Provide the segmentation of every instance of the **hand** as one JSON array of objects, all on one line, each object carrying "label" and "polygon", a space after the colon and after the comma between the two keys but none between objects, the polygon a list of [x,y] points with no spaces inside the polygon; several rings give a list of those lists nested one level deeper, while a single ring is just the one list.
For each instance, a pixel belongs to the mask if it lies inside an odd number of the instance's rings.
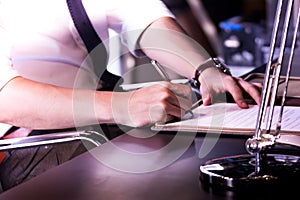
[{"label": "hand", "polygon": [[200,91],[202,95],[204,105],[208,105],[215,102],[222,101],[226,101],[226,92],[229,92],[232,96],[234,100],[238,105],[239,107],[243,108],[247,108],[249,107],[244,97],[245,94],[248,94],[259,106],[260,100],[262,85],[258,83],[251,83],[246,81],[241,78],[236,78],[221,72],[215,68],[209,68],[204,70],[199,79],[200,83],[201,83],[200,87]]},{"label": "hand", "polygon": [[174,84],[167,82],[162,83],[139,89],[135,91],[124,93],[123,99],[121,100],[123,103],[123,112],[119,111],[120,106],[114,107],[114,115],[116,122],[125,125],[136,127],[146,126],[157,122],[161,122],[163,123],[172,119],[175,117],[180,118],[184,115],[186,110],[187,110],[191,107],[192,103],[191,96],[192,98],[192,92],[190,86],[185,85],[181,84]]}]

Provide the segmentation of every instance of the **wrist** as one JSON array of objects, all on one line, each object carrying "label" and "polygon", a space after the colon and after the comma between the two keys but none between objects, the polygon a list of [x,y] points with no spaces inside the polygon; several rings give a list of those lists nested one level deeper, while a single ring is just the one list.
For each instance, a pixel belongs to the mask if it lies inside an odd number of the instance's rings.
[{"label": "wrist", "polygon": [[209,68],[214,67],[218,69],[221,72],[231,76],[231,73],[229,69],[225,63],[223,62],[218,58],[209,58],[199,65],[199,67],[195,70],[194,77],[192,79],[192,83],[193,83],[195,87],[199,88],[200,87],[200,83],[199,78],[203,72],[204,71]]}]

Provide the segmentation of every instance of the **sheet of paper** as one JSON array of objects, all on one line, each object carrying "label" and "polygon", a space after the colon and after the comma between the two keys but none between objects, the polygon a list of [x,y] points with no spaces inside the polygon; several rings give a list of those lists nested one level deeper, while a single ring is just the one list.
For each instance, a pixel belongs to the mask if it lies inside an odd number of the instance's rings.
[{"label": "sheet of paper", "polygon": [[4,136],[3,135],[12,127],[12,125],[1,123],[0,124],[0,138]]},{"label": "sheet of paper", "polygon": [[[120,85],[121,88],[126,91],[134,90],[145,87],[149,86],[163,82],[164,81],[154,81],[152,82],[148,82],[138,83],[128,84],[124,84]],[[173,83],[182,84],[186,84],[190,81],[187,79],[177,79],[170,81]]]},{"label": "sheet of paper", "polygon": [[[242,109],[238,107],[236,103],[220,103],[209,106],[201,106],[193,110],[194,115],[193,119],[192,117],[187,115],[182,121],[164,124],[156,125],[155,129],[168,130],[166,129],[175,130],[207,131],[220,132],[232,132],[253,134],[256,126],[257,117],[258,117],[259,106],[255,105],[251,105],[249,109]],[[281,132],[300,132],[300,107],[289,106],[285,106],[283,115]],[[278,115],[281,107],[276,107],[274,112],[274,116],[272,122],[272,130],[276,127]],[[265,124],[261,127],[265,129]]]}]

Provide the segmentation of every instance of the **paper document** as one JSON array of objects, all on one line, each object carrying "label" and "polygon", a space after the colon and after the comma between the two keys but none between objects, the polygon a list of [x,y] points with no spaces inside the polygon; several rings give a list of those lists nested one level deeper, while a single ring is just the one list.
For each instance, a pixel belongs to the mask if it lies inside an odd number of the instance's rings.
[{"label": "paper document", "polygon": [[0,124],[0,138],[4,136],[7,131],[12,127],[12,125],[1,123]]},{"label": "paper document", "polygon": [[[145,87],[160,83],[164,82],[162,81],[155,81],[151,82],[136,83],[128,84],[124,84],[120,85],[121,88],[126,91],[134,90]],[[176,80],[171,80],[172,83],[182,84],[186,84],[190,81],[187,79],[174,79]]]},{"label": "paper document", "polygon": [[[193,110],[194,115],[191,119],[188,113],[182,121],[163,124],[155,124],[152,128],[152,130],[177,131],[186,131],[209,132],[222,133],[244,135],[253,135],[256,127],[256,123],[258,115],[259,107],[258,105],[250,105],[250,109],[242,109],[238,107],[236,103],[220,103],[207,106],[201,105]],[[300,107],[292,106],[285,106],[283,116],[282,122],[281,133],[300,134]],[[275,129],[277,123],[278,115],[280,111],[280,107],[278,105],[275,109],[272,122],[272,129]],[[261,128],[266,129],[265,124]]]}]

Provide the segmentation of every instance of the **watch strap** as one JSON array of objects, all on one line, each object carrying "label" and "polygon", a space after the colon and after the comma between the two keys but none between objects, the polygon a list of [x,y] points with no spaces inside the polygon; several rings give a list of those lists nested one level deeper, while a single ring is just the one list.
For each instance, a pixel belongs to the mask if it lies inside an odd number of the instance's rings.
[{"label": "watch strap", "polygon": [[231,76],[232,75],[230,71],[230,70],[227,65],[218,58],[209,58],[203,62],[195,71],[194,77],[192,79],[192,83],[193,83],[195,87],[200,88],[200,85],[199,78],[203,71],[211,67],[215,67],[222,72],[226,74]]}]

